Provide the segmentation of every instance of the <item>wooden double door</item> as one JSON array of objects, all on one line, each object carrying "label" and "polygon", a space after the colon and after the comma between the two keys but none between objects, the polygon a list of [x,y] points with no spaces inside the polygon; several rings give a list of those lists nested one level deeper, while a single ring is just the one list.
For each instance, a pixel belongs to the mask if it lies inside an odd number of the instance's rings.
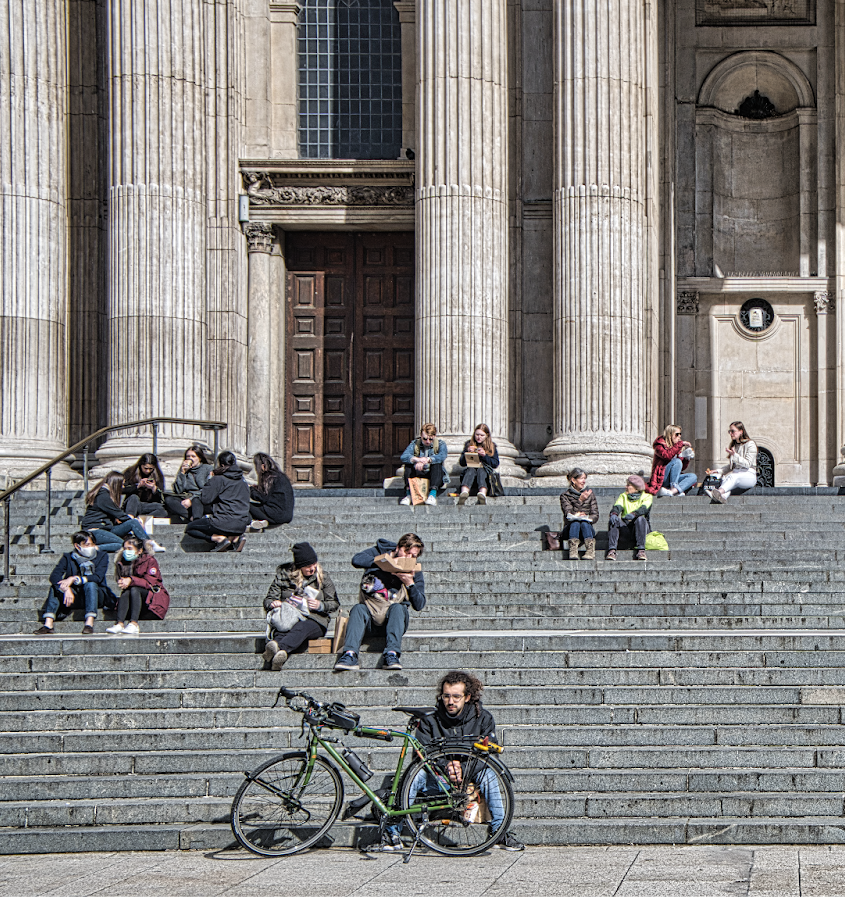
[{"label": "wooden double door", "polygon": [[286,468],[294,486],[335,487],[380,487],[386,477],[394,475],[401,453],[414,435],[414,233],[289,232],[286,236],[287,293],[286,302]]}]

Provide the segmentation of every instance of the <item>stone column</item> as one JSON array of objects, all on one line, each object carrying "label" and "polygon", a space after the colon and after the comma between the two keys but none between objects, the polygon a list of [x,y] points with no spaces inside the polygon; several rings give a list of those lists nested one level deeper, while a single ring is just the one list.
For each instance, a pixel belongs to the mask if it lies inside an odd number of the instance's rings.
[{"label": "stone column", "polygon": [[837,446],[833,438],[835,434],[833,423],[835,419],[835,411],[831,406],[835,394],[831,388],[831,372],[833,357],[832,349],[834,342],[831,338],[834,333],[836,304],[834,291],[822,290],[814,292],[814,304],[817,317],[816,324],[817,337],[816,354],[817,388],[816,438],[817,446],[817,473],[815,479],[816,485],[828,485],[832,480],[833,475],[832,470],[836,462],[836,452]]},{"label": "stone column", "polygon": [[416,0],[395,0],[394,4],[399,16],[401,35],[402,85],[402,141],[399,158],[404,160],[408,155],[407,151],[416,152],[416,134],[415,130],[416,114],[415,100],[417,80],[416,47]]},{"label": "stone column", "polygon": [[206,132],[208,212],[207,217],[207,255],[208,361],[209,415],[229,425],[222,435],[223,443],[231,450],[242,453],[246,447],[246,405],[243,394],[246,371],[247,310],[246,253],[238,216],[238,199],[241,183],[238,164],[243,108],[242,22],[238,4],[232,0],[215,0],[206,3],[206,44],[209,53]]},{"label": "stone column", "polygon": [[618,482],[619,476],[648,467],[652,452],[646,431],[648,377],[645,317],[648,244],[646,240],[646,27],[643,4],[637,0],[615,0],[603,5],[581,0],[555,0],[555,128],[554,437],[544,451],[550,461],[537,471],[537,476],[561,476],[576,465],[590,472],[593,482]]},{"label": "stone column", "polygon": [[[198,419],[207,417],[209,388],[206,288],[207,167],[206,152],[206,91],[203,0],[108,0],[110,111],[110,180],[109,185],[107,319],[110,352],[108,418],[111,423],[160,415]],[[97,451],[101,466],[120,468],[135,460],[140,452],[151,450],[149,433],[120,433]],[[182,454],[188,442],[202,435],[196,428],[173,425],[160,430],[159,453],[173,463]]]},{"label": "stone column", "polygon": [[3,118],[0,157],[0,230],[5,240],[0,266],[0,473],[16,477],[30,472],[67,447],[66,322],[67,313],[66,206],[66,3],[62,0],[40,0],[36,3],[13,0],[0,0],[0,106]]},{"label": "stone column", "polygon": [[272,376],[271,349],[270,256],[273,248],[274,234],[272,224],[250,223],[245,226],[248,249],[249,271],[248,339],[246,405],[247,409],[247,453],[252,456],[257,452],[270,452]]},{"label": "stone column", "polygon": [[270,29],[270,40],[272,67],[270,71],[268,87],[272,112],[272,157],[282,159],[298,159],[298,85],[299,55],[297,39],[297,29],[300,7],[296,2],[271,0],[269,7]]},{"label": "stone column", "polygon": [[502,457],[502,475],[525,477],[525,472],[513,463],[519,452],[509,443],[508,266],[507,152],[508,145],[506,0],[419,0],[417,25],[419,78],[417,100],[418,117],[416,227],[417,262],[416,423],[433,422],[449,445],[450,455],[459,450],[478,422],[489,425]]},{"label": "stone column", "polygon": [[[836,315],[835,332],[835,344],[836,367],[835,373],[836,445],[841,447],[842,457],[834,472],[834,486],[845,486],[845,315],[842,311],[845,300],[845,227],[841,226],[845,218],[845,153],[838,151],[836,155],[836,188],[835,268],[833,272],[835,276],[835,296],[839,301],[840,313]],[[835,38],[834,54],[835,66],[835,135],[845,133],[845,0],[835,0],[834,6]]]}]

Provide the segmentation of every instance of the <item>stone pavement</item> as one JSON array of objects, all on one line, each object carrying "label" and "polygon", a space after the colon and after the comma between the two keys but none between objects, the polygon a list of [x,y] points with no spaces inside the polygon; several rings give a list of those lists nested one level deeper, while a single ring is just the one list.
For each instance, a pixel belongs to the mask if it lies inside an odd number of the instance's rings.
[{"label": "stone pavement", "polygon": [[407,867],[399,856],[382,854],[366,856],[347,849],[321,850],[294,857],[271,860],[251,856],[242,851],[126,853],[15,855],[0,857],[0,897],[160,897],[238,897],[265,894],[280,897],[474,897],[672,897],[841,897],[845,891],[845,846],[683,847],[606,847],[528,848],[523,854],[497,850],[472,859],[451,859],[428,853],[415,857]]}]

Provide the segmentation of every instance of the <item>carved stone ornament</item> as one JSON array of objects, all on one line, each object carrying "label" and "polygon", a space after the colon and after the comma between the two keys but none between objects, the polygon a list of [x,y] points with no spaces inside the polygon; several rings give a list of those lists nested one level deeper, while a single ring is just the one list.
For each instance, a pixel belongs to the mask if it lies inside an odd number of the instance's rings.
[{"label": "carved stone ornament", "polygon": [[744,118],[756,120],[761,120],[777,116],[776,108],[769,98],[760,94],[759,90],[755,90],[753,94],[745,98],[740,105],[735,114]]},{"label": "carved stone ornament", "polygon": [[254,171],[244,171],[243,175],[251,205],[358,206],[412,206],[414,202],[414,188],[407,186],[348,186],[344,185],[334,186],[273,186],[269,173]]},{"label": "carved stone ornament", "polygon": [[699,310],[699,294],[697,291],[685,290],[680,290],[677,296],[677,313],[680,315],[696,315]]},{"label": "carved stone ornament", "polygon": [[273,227],[271,224],[250,222],[245,224],[244,231],[248,244],[247,248],[249,253],[256,252],[271,253],[275,237]]},{"label": "carved stone ornament", "polygon": [[835,295],[833,291],[815,291],[814,298],[815,310],[818,316],[835,312]]}]

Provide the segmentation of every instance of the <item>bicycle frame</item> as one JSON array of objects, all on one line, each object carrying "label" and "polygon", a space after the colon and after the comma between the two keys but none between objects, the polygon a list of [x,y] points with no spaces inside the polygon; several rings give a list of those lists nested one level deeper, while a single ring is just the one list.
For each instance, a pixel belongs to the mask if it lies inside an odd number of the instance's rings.
[{"label": "bicycle frame", "polygon": [[[407,730],[403,732],[392,730],[362,726],[356,728],[349,733],[358,737],[374,737],[380,740],[388,740],[387,736],[394,738],[401,738],[403,742],[393,779],[389,796],[385,802],[352,770],[339,751],[334,745],[340,739],[322,735],[319,730],[323,727],[307,723],[309,730],[307,748],[308,762],[301,787],[307,786],[317,757],[318,746],[323,748],[341,769],[370,799],[375,807],[385,816],[391,818],[402,817],[424,811],[447,809],[451,808],[449,782],[430,765],[426,758],[424,746],[409,732],[414,721],[411,721]],[[430,798],[425,804],[415,804],[406,810],[393,808],[409,748],[425,763],[425,767],[435,779],[444,796],[444,803],[433,803]]]}]

